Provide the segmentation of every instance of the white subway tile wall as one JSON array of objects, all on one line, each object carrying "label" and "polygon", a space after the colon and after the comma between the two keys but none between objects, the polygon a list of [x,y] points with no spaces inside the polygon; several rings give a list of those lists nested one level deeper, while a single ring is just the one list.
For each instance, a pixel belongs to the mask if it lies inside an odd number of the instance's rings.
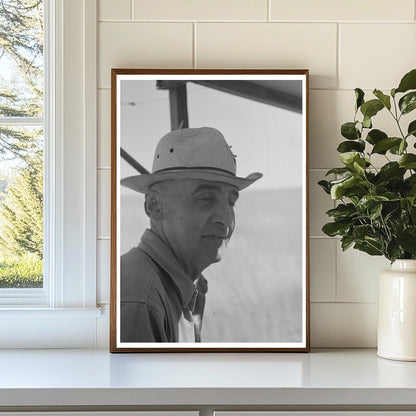
[{"label": "white subway tile wall", "polygon": [[333,167],[341,165],[336,149],[338,145],[342,140],[340,132],[340,125],[346,121],[352,121],[354,117],[354,111],[355,95],[354,91],[318,90],[310,90],[310,107],[309,112],[310,116],[309,127],[309,141],[310,145],[309,154],[309,167],[315,169],[323,168],[327,169]]},{"label": "white subway tile wall", "polygon": [[98,20],[131,20],[131,10],[132,6],[131,4],[131,0],[116,0],[118,1],[110,0],[100,0],[98,4]]},{"label": "white subway tile wall", "polygon": [[110,291],[110,278],[109,280],[110,272],[110,241],[108,238],[104,238],[97,241],[97,273],[98,277],[97,288],[97,302],[101,305],[109,303]]},{"label": "white subway tile wall", "polygon": [[[110,221],[110,166],[111,162],[110,111],[110,68],[122,67],[141,68],[308,68],[310,72],[310,137],[309,174],[310,184],[311,342],[313,347],[376,347],[377,319],[377,278],[380,271],[388,266],[389,261],[351,250],[342,253],[338,239],[329,239],[320,229],[328,219],[324,212],[335,205],[317,184],[329,168],[339,165],[336,147],[341,140],[339,125],[354,118],[354,87],[361,87],[369,96],[374,88],[389,90],[397,85],[401,75],[416,66],[416,47],[415,0],[340,0],[336,2],[329,0],[230,0],[226,2],[218,0],[157,0],[150,2],[143,0],[98,0],[98,153],[98,233],[97,237],[98,265],[98,301],[107,306],[109,301]],[[107,326],[101,324],[97,337],[97,346],[107,348]],[[392,121],[386,114],[374,120],[379,128],[392,130]],[[103,316],[108,320],[108,310]]]},{"label": "white subway tile wall", "polygon": [[200,21],[234,21],[238,20],[249,21],[267,21],[267,0],[197,0],[154,0],[150,1],[146,0],[133,0],[133,20],[177,20],[181,21],[185,20]]},{"label": "white subway tile wall", "polygon": [[100,22],[98,29],[98,87],[103,88],[111,88],[111,68],[192,68],[193,23],[152,23],[144,22],[140,23],[132,22]]},{"label": "white subway tile wall", "polygon": [[202,23],[196,25],[196,68],[282,68],[286,69],[301,68],[310,68],[310,83],[312,88],[322,88],[326,89],[335,88],[337,84],[337,25],[330,23],[317,24],[301,23]]},{"label": "white subway tile wall", "polygon": [[97,215],[98,227],[97,225],[98,238],[110,238],[110,224],[111,202],[111,169],[100,169],[99,167],[97,175],[98,202]]},{"label": "white subway tile wall", "polygon": [[103,168],[111,168],[111,93],[110,89],[102,89],[98,91],[97,105],[98,119],[97,129],[99,137],[99,140],[97,144],[97,166]]},{"label": "white subway tile wall", "polygon": [[338,302],[330,303],[325,303],[313,302],[311,305],[311,344],[315,347],[328,347],[339,348],[343,347],[358,348],[362,348],[373,347],[377,345],[377,304],[373,303],[342,303]]},{"label": "white subway tile wall", "polygon": [[350,89],[358,86],[372,90],[376,88],[389,90],[397,84],[403,74],[416,65],[416,25],[412,23],[388,23],[379,24],[374,23],[370,24],[345,24],[340,26],[340,77],[339,82],[340,88]]},{"label": "white subway tile wall", "polygon": [[337,285],[336,300],[340,302],[377,302],[378,284],[378,276],[380,272],[389,267],[389,261],[381,256],[371,256],[366,253],[361,252],[357,250],[347,250],[343,252],[339,243],[337,249],[337,256],[336,260],[337,266]]},{"label": "white subway tile wall", "polygon": [[336,274],[336,254],[338,241],[335,239],[319,238],[315,238],[310,240],[310,300],[313,302],[335,302],[336,298],[336,282],[334,278]]},{"label": "white subway tile wall", "polygon": [[360,0],[351,0],[347,1],[319,0],[310,1],[304,0],[271,0],[271,11],[270,15],[272,20],[294,20],[317,21],[413,21],[414,0],[368,0],[364,1]]}]

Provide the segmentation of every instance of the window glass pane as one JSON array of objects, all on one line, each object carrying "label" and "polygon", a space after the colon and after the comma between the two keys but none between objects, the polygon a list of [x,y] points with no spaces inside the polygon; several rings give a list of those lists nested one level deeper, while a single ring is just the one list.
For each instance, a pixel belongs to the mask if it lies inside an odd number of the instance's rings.
[{"label": "window glass pane", "polygon": [[[43,150],[44,146],[43,127],[44,64],[43,47],[43,0],[0,0],[0,288],[37,288],[43,286]],[[22,124],[21,117],[28,119]],[[36,116],[36,120],[29,119]]]},{"label": "window glass pane", "polygon": [[43,12],[42,8],[43,2],[39,0],[0,0],[0,116],[24,117],[29,116],[41,116],[43,112],[43,74],[44,70],[43,47]]},{"label": "window glass pane", "polygon": [[[0,166],[0,288],[42,287],[43,283],[43,173],[43,127],[20,127],[0,126],[17,140],[23,141],[16,152],[7,149],[0,154],[1,161]],[[29,143],[25,149],[24,143]],[[0,142],[2,136],[0,132]]]}]

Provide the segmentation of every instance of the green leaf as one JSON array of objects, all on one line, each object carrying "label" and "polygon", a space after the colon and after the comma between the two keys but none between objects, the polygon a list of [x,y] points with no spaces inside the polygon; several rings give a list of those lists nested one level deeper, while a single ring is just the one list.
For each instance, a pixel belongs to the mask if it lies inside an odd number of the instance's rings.
[{"label": "green leaf", "polygon": [[372,233],[372,227],[369,225],[359,225],[354,228],[352,234],[355,239],[356,240],[360,240],[364,241],[365,237]]},{"label": "green leaf", "polygon": [[363,90],[359,88],[355,88],[356,102],[356,111],[358,111],[358,110],[364,102],[364,96],[365,94]]},{"label": "green leaf", "polygon": [[373,145],[374,145],[381,140],[386,138],[389,136],[384,132],[383,131],[376,129],[374,129],[370,131],[367,136],[366,141]]},{"label": "green leaf", "polygon": [[407,180],[410,186],[416,185],[416,174],[412,174],[411,176],[407,178]]},{"label": "green leaf", "polygon": [[399,101],[399,107],[402,114],[406,114],[412,111],[416,108],[416,92],[411,92],[403,96]]},{"label": "green leaf", "polygon": [[384,217],[385,221],[390,221],[395,222],[397,217],[400,210],[399,208],[399,204],[395,202],[388,205],[387,205],[384,213]]},{"label": "green leaf", "polygon": [[341,135],[347,139],[350,140],[355,140],[361,137],[361,133],[357,127],[357,122],[348,122],[341,125]]},{"label": "green leaf", "polygon": [[338,235],[342,236],[347,234],[350,227],[351,226],[349,221],[340,221],[338,222],[334,222],[325,224],[322,228],[322,231],[327,235],[331,237],[336,237],[334,236]]},{"label": "green leaf", "polygon": [[400,143],[397,144],[393,146],[389,149],[390,153],[397,155],[402,155],[406,149],[407,149],[408,145],[407,141],[405,139],[401,139]]},{"label": "green leaf", "polygon": [[410,154],[406,154],[401,157],[398,162],[400,166],[401,167],[407,169],[416,169],[416,155],[414,154],[408,153]]},{"label": "green leaf", "polygon": [[393,261],[397,259],[402,257],[403,253],[400,247],[399,243],[397,239],[390,240],[387,246],[387,253],[386,257],[391,261]]},{"label": "green leaf", "polygon": [[372,124],[371,117],[367,116],[364,116],[364,118],[362,124],[364,128],[372,128]]},{"label": "green leaf", "polygon": [[399,149],[398,155],[399,153],[399,155],[403,154],[404,150],[406,150],[406,149],[408,145],[406,140],[404,139],[403,139],[400,144]]},{"label": "green leaf", "polygon": [[[412,207],[416,207],[416,196],[415,194],[406,198],[409,202]],[[416,212],[413,211],[415,210],[411,210],[411,214],[413,219],[413,214],[416,214]],[[414,219],[416,220],[416,216]]]},{"label": "green leaf", "polygon": [[412,254],[416,254],[416,228],[415,226],[411,226],[404,230],[401,234],[398,239],[400,246],[406,251]]},{"label": "green leaf", "polygon": [[334,180],[330,181],[331,186],[338,184],[343,183],[346,179],[354,177],[354,175],[350,173],[350,174],[343,176]]},{"label": "green leaf", "polygon": [[370,219],[374,220],[380,217],[382,212],[383,206],[381,203],[376,205],[370,209]]},{"label": "green leaf", "polygon": [[399,87],[395,89],[395,92],[405,92],[412,89],[416,89],[416,69],[412,69],[411,71],[404,75],[400,82]]},{"label": "green leaf", "polygon": [[413,202],[412,207],[410,211],[411,217],[414,225],[416,222],[416,197],[415,195]]},{"label": "green leaf", "polygon": [[380,246],[380,249],[376,247],[368,242],[356,242],[354,246],[354,248],[367,253],[374,256],[381,255],[383,254]]},{"label": "green leaf", "polygon": [[342,167],[344,168],[335,168],[331,169],[326,172],[326,176],[331,175],[329,174],[344,175],[347,173],[350,173],[351,171],[352,170],[346,167]]},{"label": "green leaf", "polygon": [[362,152],[365,150],[365,142],[361,140],[357,140],[359,141],[347,141],[341,142],[337,148],[337,151],[341,153],[349,152],[353,151]]},{"label": "green leaf", "polygon": [[411,187],[416,186],[416,174],[412,174],[411,176],[406,179],[406,181],[409,187]]},{"label": "green leaf", "polygon": [[356,213],[356,209],[354,205],[350,203],[348,204],[340,204],[335,208],[327,211],[326,214],[330,217],[336,220],[337,220],[349,217]]},{"label": "green leaf", "polygon": [[411,135],[415,136],[416,138],[416,120],[415,120],[411,122],[408,127],[408,136]]},{"label": "green leaf", "polygon": [[386,107],[389,111],[391,108],[391,103],[390,98],[389,96],[384,94],[381,90],[374,89],[373,94],[381,101],[385,108]]},{"label": "green leaf", "polygon": [[345,187],[342,186],[342,184],[334,184],[331,188],[330,194],[332,199],[336,200],[341,198],[344,194]]},{"label": "green leaf", "polygon": [[[401,197],[400,193],[387,191],[384,195],[390,202],[395,201],[399,201]],[[401,181],[397,178],[395,178],[391,181],[394,182],[394,179]]]},{"label": "green leaf", "polygon": [[360,158],[359,154],[356,152],[347,152],[339,155],[339,158],[342,163],[349,167],[352,167],[354,162]]},{"label": "green leaf", "polygon": [[391,90],[390,95],[394,98],[396,93],[396,89],[394,88],[392,89]]},{"label": "green leaf", "polygon": [[327,194],[330,194],[330,186],[329,182],[325,180],[322,180],[318,182],[318,186],[319,184]]},{"label": "green leaf", "polygon": [[[408,189],[406,193],[406,196],[415,196],[416,198],[416,174],[413,174],[405,180],[406,183],[408,187]],[[416,218],[415,220],[415,225],[416,223]]]},{"label": "green leaf", "polygon": [[370,118],[376,115],[379,111],[383,109],[384,107],[383,103],[381,102],[377,99],[373,99],[366,102],[360,107],[361,111],[364,116]]},{"label": "green leaf", "polygon": [[366,160],[361,158],[354,161],[353,166],[354,171],[361,174],[364,174],[366,166]]},{"label": "green leaf", "polygon": [[355,176],[351,176],[350,178],[344,179],[338,183],[334,184],[331,188],[331,198],[335,200],[339,199],[343,196],[345,195],[346,190],[353,187],[357,184],[358,180]]},{"label": "green leaf", "polygon": [[348,236],[343,236],[341,240],[341,246],[343,251],[351,247],[354,242],[354,237],[350,236],[346,235]]},{"label": "green leaf", "polygon": [[344,152],[346,153],[341,153],[339,156],[340,161],[345,164],[348,168],[352,170],[351,174],[352,173],[356,173],[363,174],[365,170],[365,169],[369,164],[369,160],[370,159],[361,157],[359,153],[355,152]]},{"label": "green leaf", "polygon": [[399,147],[402,140],[401,138],[392,137],[388,137],[379,141],[375,144],[371,153],[374,154],[384,154],[389,150],[395,146]]},{"label": "green leaf", "polygon": [[380,180],[383,181],[387,181],[387,182],[392,178],[394,177],[403,178],[404,175],[406,171],[406,169],[400,167],[399,163],[397,162],[390,162],[381,167],[381,168],[378,174]]},{"label": "green leaf", "polygon": [[357,209],[358,209],[363,212],[366,212],[368,209],[373,207],[379,203],[383,201],[387,201],[389,200],[386,196],[376,195],[364,195],[361,199],[357,205]]},{"label": "green leaf", "polygon": [[368,245],[372,246],[373,249],[378,251],[380,255],[381,253],[382,255],[382,244],[380,240],[374,237],[369,236],[365,236],[365,241],[366,241]]}]

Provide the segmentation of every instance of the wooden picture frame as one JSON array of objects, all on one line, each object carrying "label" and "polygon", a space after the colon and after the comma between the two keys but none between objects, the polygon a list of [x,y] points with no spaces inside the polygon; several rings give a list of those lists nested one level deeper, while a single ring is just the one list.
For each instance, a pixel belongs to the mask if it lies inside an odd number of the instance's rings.
[{"label": "wooden picture frame", "polygon": [[[308,70],[207,70],[113,69],[111,89],[112,154],[111,163],[111,251],[110,352],[308,352],[310,348],[309,299],[309,215],[308,192]],[[202,223],[191,211],[171,208],[175,206],[188,206],[204,212],[222,203],[236,218],[227,228],[233,234],[223,256],[219,255],[206,266],[199,266],[200,253],[189,255],[196,246],[184,245]],[[230,169],[223,169],[216,178],[206,177],[220,188],[203,200],[204,208],[199,206],[201,200],[170,187],[207,181],[205,176],[186,177],[188,171],[211,169],[223,156],[232,157],[237,163],[236,176],[246,179],[254,170],[263,173],[263,178],[255,177],[248,187],[240,190],[236,207],[230,196],[235,187]],[[161,138],[170,131],[169,143],[181,143],[182,136],[198,134],[202,144],[213,143],[208,134],[225,136],[225,149],[214,158],[210,151],[193,150],[186,157],[176,153],[180,168],[169,166],[170,160],[156,161],[155,149]],[[203,153],[203,167],[193,165],[191,159]],[[170,185],[163,191],[153,189],[161,181]],[[135,183],[149,179],[146,191]],[[190,271],[201,270],[206,279]],[[155,177],[163,171],[171,176]],[[190,229],[182,230],[190,222],[194,223]],[[201,250],[201,256],[207,256],[208,249]],[[204,297],[207,282],[209,289]],[[222,248],[228,240],[221,241]]]}]

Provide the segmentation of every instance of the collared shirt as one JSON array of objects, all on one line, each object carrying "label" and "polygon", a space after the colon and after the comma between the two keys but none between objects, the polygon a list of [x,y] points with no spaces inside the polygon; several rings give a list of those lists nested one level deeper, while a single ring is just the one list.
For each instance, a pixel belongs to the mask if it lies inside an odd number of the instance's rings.
[{"label": "collared shirt", "polygon": [[139,245],[128,252],[121,257],[121,342],[200,342],[200,332],[207,288],[207,281],[201,274],[194,283],[183,271],[168,245],[156,234],[150,230],[145,230]]}]

